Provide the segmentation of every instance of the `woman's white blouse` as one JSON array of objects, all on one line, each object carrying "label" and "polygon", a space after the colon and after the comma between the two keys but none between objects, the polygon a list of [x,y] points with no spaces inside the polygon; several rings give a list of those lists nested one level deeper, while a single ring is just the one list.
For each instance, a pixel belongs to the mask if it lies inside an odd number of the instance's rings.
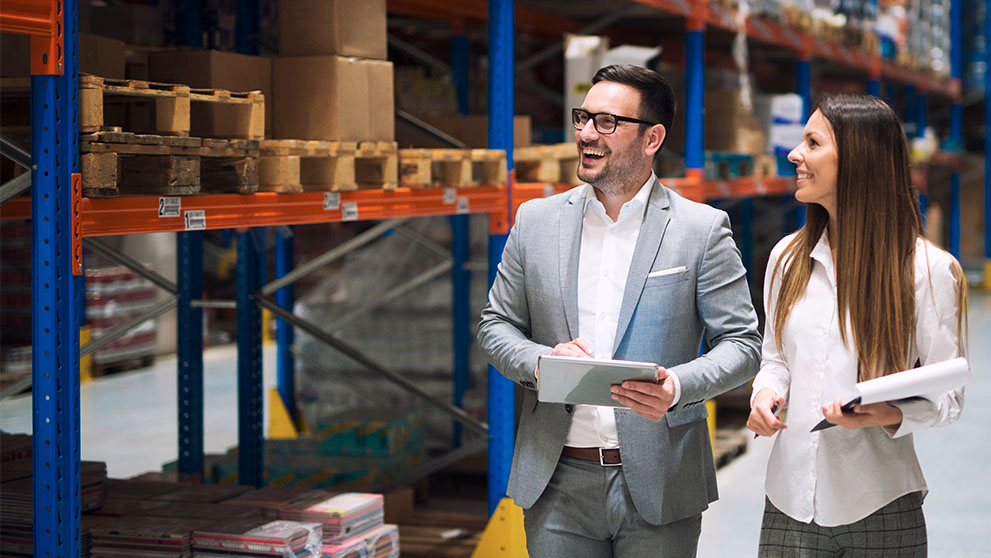
[{"label": "woman's white blouse", "polygon": [[[805,294],[794,305],[783,331],[782,352],[777,349],[773,320],[782,270],[771,280],[775,265],[794,235],[785,236],[772,250],[764,283],[765,325],[761,368],[753,383],[753,395],[768,387],[786,399],[786,429],[778,431],[768,464],[765,487],[768,498],[780,510],[798,521],[826,526],[844,525],[858,521],[899,497],[917,491],[928,490],[915,453],[911,433],[921,428],[947,425],[959,418],[964,402],[963,388],[922,400],[896,404],[904,416],[898,429],[872,427],[850,430],[838,426],[814,433],[809,430],[823,418],[821,406],[849,393],[856,381],[857,363],[849,320],[846,328],[849,346],[840,337],[834,268],[828,238],[825,232],[812,252],[813,267]],[[910,362],[920,361],[924,365],[959,357],[957,283],[952,272],[952,256],[923,239],[917,240],[915,258],[916,338]]]}]

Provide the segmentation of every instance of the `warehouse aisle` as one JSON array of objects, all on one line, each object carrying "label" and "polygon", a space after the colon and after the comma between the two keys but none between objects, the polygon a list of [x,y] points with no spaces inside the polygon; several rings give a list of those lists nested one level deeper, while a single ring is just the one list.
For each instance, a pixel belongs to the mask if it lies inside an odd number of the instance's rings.
[{"label": "warehouse aisle", "polygon": [[[928,430],[915,435],[916,448],[930,491],[924,505],[928,529],[930,558],[984,558],[991,552],[991,446],[987,432],[991,421],[991,319],[991,292],[971,290],[970,303],[970,359],[973,375],[966,392],[966,407],[961,419],[948,428]],[[743,456],[718,472],[720,498],[703,516],[699,558],[753,558],[756,554],[764,498],[763,487],[766,462],[772,443],[770,439],[761,438],[752,442]]]},{"label": "warehouse aisle", "polygon": [[[986,432],[991,416],[991,378],[991,292],[972,292],[970,308],[971,367],[975,372],[967,391],[967,405],[961,419],[949,428],[923,432],[916,436],[917,451],[931,491],[924,504],[929,530],[930,558],[974,558],[987,556],[991,545],[991,448]],[[107,461],[110,477],[126,477],[159,469],[162,463],[176,459],[176,366],[174,358],[162,358],[149,370],[107,377],[82,387],[82,458]],[[763,501],[764,468],[772,444],[770,439],[752,440],[745,454],[718,472],[720,498],[704,515],[699,554],[700,558],[752,558],[756,553]],[[237,443],[236,346],[226,346],[205,351],[206,435],[206,452],[222,452]],[[30,432],[31,399],[24,396],[0,403],[0,428],[12,432]],[[266,399],[269,386],[275,386],[275,347],[264,348]]]},{"label": "warehouse aisle", "polygon": [[[107,376],[81,387],[81,453],[84,460],[106,461],[109,477],[126,478],[145,472],[161,470],[161,464],[177,459],[177,407],[176,388],[177,365],[175,356],[159,358],[153,366],[144,370]],[[234,344],[204,351],[205,434],[204,447],[207,453],[222,453],[237,443],[237,349]],[[0,428],[11,433],[31,432],[31,396],[27,395],[0,402]],[[264,348],[264,388],[266,416],[265,427],[267,432],[268,387],[275,385],[275,345]]]}]

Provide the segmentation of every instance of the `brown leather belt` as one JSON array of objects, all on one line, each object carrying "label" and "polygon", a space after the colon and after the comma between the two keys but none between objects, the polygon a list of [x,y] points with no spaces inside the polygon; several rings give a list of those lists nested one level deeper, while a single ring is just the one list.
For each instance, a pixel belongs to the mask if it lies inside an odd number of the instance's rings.
[{"label": "brown leather belt", "polygon": [[607,449],[593,447],[583,448],[563,446],[562,456],[583,460],[597,462],[603,466],[618,466],[622,464],[619,448]]}]

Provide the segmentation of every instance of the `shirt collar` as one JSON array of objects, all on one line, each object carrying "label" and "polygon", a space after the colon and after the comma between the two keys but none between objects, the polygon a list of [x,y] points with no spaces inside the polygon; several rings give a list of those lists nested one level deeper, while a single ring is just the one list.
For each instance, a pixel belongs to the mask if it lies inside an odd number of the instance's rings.
[{"label": "shirt collar", "polygon": [[[622,206],[620,214],[621,219],[626,213],[632,210],[639,210],[641,219],[645,213],[647,205],[649,201],[653,185],[657,179],[652,170],[649,177],[633,198]],[[590,185],[586,185],[586,196],[584,210],[587,212],[590,205],[594,202],[601,204],[596,197],[594,187]]]}]

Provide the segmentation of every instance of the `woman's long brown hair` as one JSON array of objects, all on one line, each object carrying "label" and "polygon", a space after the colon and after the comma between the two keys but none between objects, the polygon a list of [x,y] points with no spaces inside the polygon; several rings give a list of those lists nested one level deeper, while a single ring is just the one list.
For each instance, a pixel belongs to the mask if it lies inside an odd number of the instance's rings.
[{"label": "woman's long brown hair", "polygon": [[[907,143],[897,116],[887,104],[875,97],[853,94],[838,94],[823,99],[817,108],[831,124],[838,157],[836,232],[836,274],[838,317],[841,337],[848,344],[847,317],[858,356],[858,382],[910,368],[909,358],[915,341],[915,288],[914,265],[916,239],[921,235],[922,225],[918,200],[911,181]],[[808,204],[806,211],[806,223],[797,233],[777,262],[772,278],[777,276],[780,266],[784,265],[774,318],[774,330],[780,351],[785,322],[795,304],[804,294],[812,269],[811,252],[829,224],[829,215],[820,204]],[[957,279],[959,311],[958,329],[963,354],[966,305],[966,285],[962,271],[954,259],[953,273]]]}]

